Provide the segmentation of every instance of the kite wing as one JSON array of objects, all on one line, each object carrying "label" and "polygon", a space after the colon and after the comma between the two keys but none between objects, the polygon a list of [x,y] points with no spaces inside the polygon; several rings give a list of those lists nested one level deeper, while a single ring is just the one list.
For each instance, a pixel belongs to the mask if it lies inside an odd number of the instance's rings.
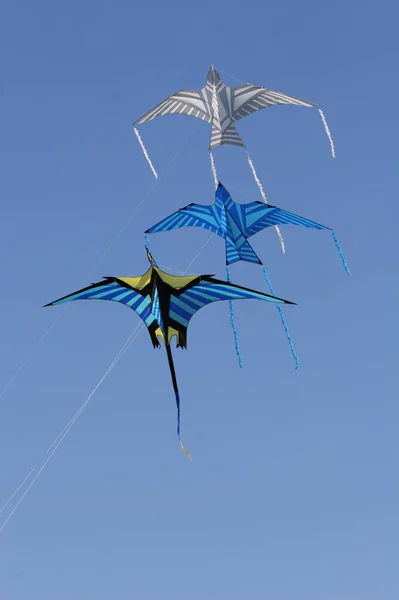
[{"label": "kite wing", "polygon": [[184,114],[198,118],[211,124],[212,118],[210,111],[201,91],[192,91],[184,89],[170,96],[162,102],[153,108],[137,120],[135,121],[134,125],[138,125],[145,122],[150,121],[157,117],[172,114]]},{"label": "kite wing", "polygon": [[170,215],[155,225],[148,229],[145,233],[153,233],[172,230],[182,227],[201,227],[211,231],[219,235],[222,235],[219,223],[220,223],[220,218],[214,205],[209,206],[192,203]]},{"label": "kite wing", "polygon": [[134,310],[142,320],[149,330],[153,344],[157,337],[152,334],[159,326],[155,316],[151,309],[151,300],[149,295],[131,287],[118,278],[112,277],[107,277],[102,281],[91,285],[78,291],[63,297],[44,306],[50,306],[64,303],[75,300],[86,299],[112,300],[123,304]]},{"label": "kite wing", "polygon": [[231,88],[233,99],[233,108],[232,115],[235,121],[266,107],[285,104],[291,104],[312,107],[318,106],[316,104],[281,93],[272,91],[262,87],[247,84],[242,86]]},{"label": "kite wing", "polygon": [[187,328],[190,319],[201,308],[212,302],[226,300],[251,299],[258,299],[266,301],[278,303],[295,304],[295,303],[244,287],[213,278],[209,276],[201,276],[194,285],[185,286],[180,293],[170,295],[170,318]]},{"label": "kite wing", "polygon": [[291,224],[303,226],[320,230],[329,228],[323,225],[290,212],[258,201],[250,203],[241,205],[235,203],[234,207],[229,208],[229,211],[235,220],[238,218],[238,222],[242,224],[246,237],[252,236],[266,227],[283,224]]}]

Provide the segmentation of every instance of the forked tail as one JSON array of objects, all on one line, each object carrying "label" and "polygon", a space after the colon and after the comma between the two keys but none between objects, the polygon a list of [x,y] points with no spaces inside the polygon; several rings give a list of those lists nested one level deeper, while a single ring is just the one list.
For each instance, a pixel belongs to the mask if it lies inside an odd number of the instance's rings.
[{"label": "forked tail", "polygon": [[234,122],[233,122],[223,130],[212,123],[211,136],[209,151],[221,145],[228,144],[245,147],[245,145],[236,128]]},{"label": "forked tail", "polygon": [[241,260],[252,263],[259,264],[263,264],[259,258],[250,244],[247,240],[241,240],[240,244],[239,246],[233,243],[226,237],[226,261],[227,265],[237,262]]}]

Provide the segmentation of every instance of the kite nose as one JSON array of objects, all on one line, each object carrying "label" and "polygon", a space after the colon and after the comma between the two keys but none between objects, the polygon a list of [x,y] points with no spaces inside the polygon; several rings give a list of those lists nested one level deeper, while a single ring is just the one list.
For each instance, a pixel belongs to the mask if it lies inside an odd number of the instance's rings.
[{"label": "kite nose", "polygon": [[215,85],[221,81],[221,78],[219,74],[213,65],[211,65],[209,71],[208,70],[207,80],[211,85]]}]

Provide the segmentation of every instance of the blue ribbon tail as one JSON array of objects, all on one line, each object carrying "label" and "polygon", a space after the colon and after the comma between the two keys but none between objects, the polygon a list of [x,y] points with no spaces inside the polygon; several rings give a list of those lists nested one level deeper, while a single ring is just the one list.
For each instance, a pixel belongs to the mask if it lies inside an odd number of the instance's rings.
[{"label": "blue ribbon tail", "polygon": [[336,247],[338,251],[343,265],[347,274],[350,274],[350,271],[348,265],[346,261],[342,250],[339,243],[336,235],[334,231],[333,230],[332,234],[334,241]]},{"label": "blue ribbon tail", "polygon": [[[233,302],[230,298],[229,302],[230,308],[230,322],[233,330],[235,349],[239,364],[240,368],[243,368],[243,364],[240,351],[238,339],[238,335],[235,324],[235,319]],[[227,281],[231,283],[231,275],[230,270],[228,266],[226,266]]]},{"label": "blue ribbon tail", "polygon": [[[276,307],[280,315],[281,320],[287,337],[291,352],[294,358],[296,364],[295,369],[298,369],[299,365],[299,359],[295,351],[292,339],[287,325],[285,319],[282,309],[279,303],[276,303]],[[274,290],[272,284],[265,267],[263,267],[263,272],[271,294],[274,296],[276,295]]]}]

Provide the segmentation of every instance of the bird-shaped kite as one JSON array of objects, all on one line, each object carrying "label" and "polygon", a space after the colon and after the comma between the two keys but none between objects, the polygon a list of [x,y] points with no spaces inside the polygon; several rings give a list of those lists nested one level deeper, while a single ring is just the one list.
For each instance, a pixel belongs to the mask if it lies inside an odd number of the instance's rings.
[{"label": "bird-shaped kite", "polygon": [[[231,195],[223,185],[219,182],[215,195],[215,202],[211,205],[205,205],[192,203],[178,210],[148,229],[145,233],[154,233],[172,230],[184,227],[199,227],[209,230],[225,239],[226,249],[226,266],[242,260],[253,263],[263,264],[248,241],[248,238],[270,226],[290,224],[303,226],[320,230],[331,230],[331,228],[272,205],[257,201],[244,204],[238,204],[232,200]],[[344,266],[349,274],[348,268],[343,256],[341,249],[337,246]],[[337,245],[338,243],[335,233],[333,232],[334,240]]]},{"label": "bird-shaped kite", "polygon": [[[153,233],[172,230],[182,227],[199,227],[209,230],[225,239],[226,266],[227,277],[230,282],[230,272],[227,266],[241,260],[262,265],[261,261],[248,241],[248,238],[266,228],[271,226],[289,224],[299,225],[320,230],[330,230],[330,228],[277,207],[258,201],[245,204],[238,204],[234,202],[226,188],[219,182],[215,195],[215,202],[211,205],[204,205],[192,203],[180,209],[147,230],[145,233]],[[291,336],[280,305],[276,305],[280,315],[297,368],[299,364],[299,360],[295,352]],[[235,325],[233,304],[231,300],[230,305],[230,318],[234,334],[236,352],[241,368],[242,362]],[[334,231],[332,232],[336,246],[340,254],[345,269],[349,273],[348,267]],[[274,290],[269,277],[264,267],[263,272],[271,292],[274,296]]]},{"label": "bird-shaped kite", "polygon": [[184,89],[172,95],[135,121],[134,125],[138,125],[152,120],[157,117],[172,114],[183,114],[198,118],[211,124],[212,128],[209,149],[211,150],[223,144],[229,144],[239,146],[245,146],[235,126],[235,122],[261,109],[271,106],[286,104],[300,105],[307,107],[316,107],[316,104],[261,87],[249,84],[245,84],[238,87],[230,87],[225,85],[220,75],[212,65],[207,75],[206,84],[202,89],[193,91]]},{"label": "bird-shaped kite", "polygon": [[147,248],[147,256],[151,266],[146,273],[137,277],[107,277],[103,280],[52,302],[45,306],[55,305],[78,299],[91,299],[112,300],[123,304],[134,310],[143,321],[148,330],[154,347],[160,347],[159,337],[164,341],[177,405],[177,432],[181,446],[191,460],[191,456],[182,443],[180,437],[180,398],[172,354],[170,344],[172,337],[176,336],[176,347],[187,348],[187,327],[192,316],[205,305],[215,301],[237,299],[258,299],[278,303],[295,304],[289,301],[216,279],[209,275],[179,276],[172,276],[159,269]]}]

